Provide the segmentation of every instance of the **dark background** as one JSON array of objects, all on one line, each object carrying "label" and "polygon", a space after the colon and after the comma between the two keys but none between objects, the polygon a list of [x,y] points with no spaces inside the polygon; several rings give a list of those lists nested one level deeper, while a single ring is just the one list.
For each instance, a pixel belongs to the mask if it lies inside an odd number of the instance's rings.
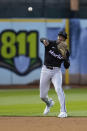
[{"label": "dark background", "polygon": [[[0,0],[0,18],[42,18],[40,17],[47,18],[87,18],[87,0],[79,0],[79,11],[71,11],[70,8],[70,0]],[[30,12],[27,10],[29,6],[32,6],[34,11]]]}]

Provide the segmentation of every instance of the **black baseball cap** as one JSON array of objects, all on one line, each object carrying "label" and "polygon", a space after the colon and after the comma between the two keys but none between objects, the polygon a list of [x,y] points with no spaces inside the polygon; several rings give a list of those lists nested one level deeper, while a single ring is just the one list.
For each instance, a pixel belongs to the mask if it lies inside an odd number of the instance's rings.
[{"label": "black baseball cap", "polygon": [[57,34],[63,36],[66,40],[67,38],[67,33],[65,31],[61,31]]}]

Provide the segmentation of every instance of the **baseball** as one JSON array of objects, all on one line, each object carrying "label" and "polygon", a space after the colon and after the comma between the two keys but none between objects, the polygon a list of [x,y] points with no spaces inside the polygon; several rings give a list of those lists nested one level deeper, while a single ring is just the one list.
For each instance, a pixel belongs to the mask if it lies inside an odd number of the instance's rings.
[{"label": "baseball", "polygon": [[34,9],[32,7],[28,7],[28,11],[32,11]]}]

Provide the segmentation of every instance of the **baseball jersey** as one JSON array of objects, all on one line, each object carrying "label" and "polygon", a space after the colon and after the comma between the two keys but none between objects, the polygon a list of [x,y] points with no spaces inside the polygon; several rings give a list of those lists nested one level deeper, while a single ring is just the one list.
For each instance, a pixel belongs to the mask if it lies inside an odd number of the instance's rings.
[{"label": "baseball jersey", "polygon": [[[57,67],[61,67],[61,65],[64,61],[64,66],[65,68],[69,68],[70,64],[69,60],[69,56],[68,55],[66,60],[64,60],[64,59],[60,53],[57,48],[57,42],[55,41],[50,41],[49,39],[49,45],[47,46],[45,46],[45,52],[44,61],[44,65],[48,66]],[[44,42],[42,41],[41,41],[42,43]]]}]

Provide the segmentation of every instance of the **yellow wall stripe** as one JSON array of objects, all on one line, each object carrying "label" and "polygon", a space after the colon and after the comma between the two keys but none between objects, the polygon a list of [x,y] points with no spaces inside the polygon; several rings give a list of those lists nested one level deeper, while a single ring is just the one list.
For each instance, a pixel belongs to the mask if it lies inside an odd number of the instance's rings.
[{"label": "yellow wall stripe", "polygon": [[9,19],[0,19],[0,22],[62,22],[62,19],[18,19],[13,18]]},{"label": "yellow wall stripe", "polygon": [[[68,38],[66,42],[67,42],[68,48],[69,50],[69,19],[66,19],[66,28],[65,29],[68,36]],[[65,84],[68,85],[69,85],[69,70],[67,70],[69,69],[65,70]]]}]

